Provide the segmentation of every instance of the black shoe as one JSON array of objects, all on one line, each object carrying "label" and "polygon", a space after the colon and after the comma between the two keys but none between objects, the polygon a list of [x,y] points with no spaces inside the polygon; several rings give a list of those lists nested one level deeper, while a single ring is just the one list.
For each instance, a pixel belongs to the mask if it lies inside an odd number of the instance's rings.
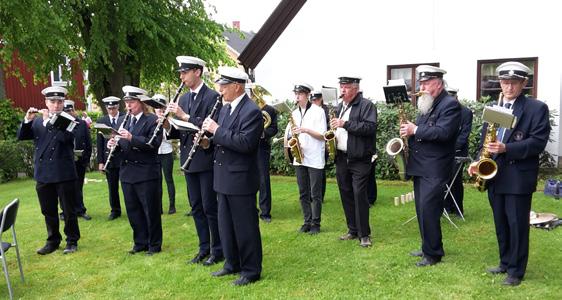
[{"label": "black shoe", "polygon": [[428,256],[423,256],[422,260],[416,263],[416,266],[420,267],[431,266],[436,264],[440,262],[440,259],[435,259]]},{"label": "black shoe", "polygon": [[59,215],[59,219],[63,221],[64,221],[65,217],[64,218],[64,213],[61,212]]},{"label": "black shoe", "polygon": [[358,238],[359,237],[355,234],[347,233],[339,237],[340,240],[353,240]]},{"label": "black shoe", "polygon": [[271,221],[271,217],[264,216],[260,216],[260,219],[266,223],[270,223]]},{"label": "black shoe", "polygon": [[487,269],[487,272],[494,275],[506,273],[507,271],[506,269],[500,266],[496,267],[495,267]]},{"label": "black shoe", "polygon": [[128,253],[133,255],[140,252],[148,251],[148,248],[137,248],[133,247],[132,249],[128,251]]},{"label": "black shoe", "polygon": [[161,252],[161,249],[150,249],[144,254],[147,256],[151,256],[153,255]]},{"label": "black shoe", "polygon": [[92,217],[90,216],[85,212],[81,214],[79,214],[79,216],[88,221],[92,219]]},{"label": "black shoe", "polygon": [[202,263],[209,254],[207,253],[198,253],[195,257],[188,262],[189,264],[193,264]]},{"label": "black shoe", "polygon": [[240,276],[239,278],[234,281],[233,280],[233,285],[238,286],[242,286],[247,285],[249,284],[257,281],[257,279],[253,280],[243,276]]},{"label": "black shoe", "polygon": [[210,255],[208,259],[202,263],[205,266],[210,266],[218,263],[225,260],[224,256],[220,256]]},{"label": "black shoe", "polygon": [[46,244],[46,245],[36,251],[36,253],[40,255],[44,255],[49,254],[55,251],[60,247],[57,245]]},{"label": "black shoe", "polygon": [[172,206],[172,207],[169,208],[168,213],[169,215],[177,213],[176,212],[176,208]]},{"label": "black shoe", "polygon": [[193,213],[190,209],[190,211],[186,212],[185,216],[189,216],[188,217],[193,215]]},{"label": "black shoe", "polygon": [[312,235],[319,234],[320,232],[320,225],[312,225],[310,228],[309,232],[308,233]]},{"label": "black shoe", "polygon": [[73,253],[77,251],[77,245],[71,244],[67,244],[64,250],[63,249],[63,254],[69,254]]},{"label": "black shoe", "polygon": [[304,226],[303,224],[299,230],[300,233],[306,233],[310,231],[311,227],[309,224],[304,224]]},{"label": "black shoe", "polygon": [[120,217],[121,216],[120,214],[112,213],[111,213],[108,218],[109,222],[110,221],[114,220]]},{"label": "black shoe", "polygon": [[502,283],[503,285],[512,286],[516,286],[520,284],[521,283],[521,279],[517,277],[514,277],[510,275],[508,275],[504,281]]},{"label": "black shoe", "polygon": [[227,270],[223,268],[217,271],[211,273],[212,276],[216,277],[220,277],[232,274],[235,274],[239,272]]},{"label": "black shoe", "polygon": [[419,257],[423,257],[423,251],[419,250],[415,250],[409,253],[410,256]]},{"label": "black shoe", "polygon": [[360,238],[360,246],[363,247],[370,247],[372,246],[372,242],[369,236],[365,236],[365,237]]}]

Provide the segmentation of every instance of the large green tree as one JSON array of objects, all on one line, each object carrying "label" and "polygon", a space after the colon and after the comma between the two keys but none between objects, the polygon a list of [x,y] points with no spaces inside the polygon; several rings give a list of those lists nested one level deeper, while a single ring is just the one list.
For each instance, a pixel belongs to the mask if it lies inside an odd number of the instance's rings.
[{"label": "large green tree", "polygon": [[[225,50],[223,36],[224,26],[213,21],[206,10],[204,0],[17,0],[0,0],[0,38],[3,44],[0,48],[0,57],[6,72],[15,52],[37,75],[37,80],[45,80],[49,72],[63,62],[65,56],[77,62],[82,70],[87,70],[91,93],[99,100],[110,95],[118,96],[122,94],[121,87],[128,84],[137,85],[149,89],[157,89],[161,82],[178,82],[177,75],[173,70],[177,64],[174,58],[178,55],[190,55],[204,58],[212,69],[222,63],[232,63]],[[71,64],[73,73],[77,71],[76,64]]]}]

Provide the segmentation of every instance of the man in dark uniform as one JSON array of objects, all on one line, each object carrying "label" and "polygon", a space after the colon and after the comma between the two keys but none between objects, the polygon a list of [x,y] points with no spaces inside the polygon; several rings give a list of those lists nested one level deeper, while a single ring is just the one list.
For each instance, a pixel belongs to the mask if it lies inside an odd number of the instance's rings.
[{"label": "man in dark uniform", "polygon": [[[497,68],[504,98],[500,101],[499,105],[512,110],[513,115],[518,119],[514,128],[509,130],[498,130],[497,141],[484,146],[493,154],[492,158],[497,164],[497,175],[488,181],[488,195],[493,214],[499,248],[500,265],[487,271],[493,274],[508,273],[503,285],[515,286],[520,284],[525,274],[529,252],[529,229],[532,194],[536,189],[539,166],[539,154],[545,150],[551,129],[549,121],[549,109],[544,102],[526,97],[523,90],[527,83],[531,70],[526,66],[518,62],[506,62]],[[476,170],[476,162],[471,164],[468,171],[472,175]],[[482,139],[482,143],[488,126],[484,123]]]},{"label": "man in dark uniform", "polygon": [[[455,160],[455,164],[450,177],[452,179],[459,168],[461,171],[465,163],[460,160],[461,158],[468,158],[469,138],[471,132],[473,115],[470,109],[461,104],[461,119],[457,134],[455,145],[455,157],[459,157],[459,160]],[[464,217],[464,209],[463,202],[464,196],[463,175],[460,170],[451,186],[451,194],[447,194],[445,201],[445,208],[448,213],[453,213]],[[446,90],[451,96],[458,100],[457,93],[458,93],[458,89],[447,87]]]},{"label": "man in dark uniform", "polygon": [[[87,122],[77,117],[74,108],[74,101],[70,100],[64,100],[64,106],[63,110],[76,118],[76,121],[79,122],[74,128],[73,132],[75,137],[74,141],[75,165],[78,177],[76,181],[76,194],[75,209],[77,216],[84,218],[86,220],[91,220],[91,217],[86,212],[86,208],[84,204],[83,189],[84,181],[86,170],[89,164],[92,150],[92,145],[90,131]],[[64,218],[64,211],[61,214],[61,219]]]},{"label": "man in dark uniform", "polygon": [[[259,199],[260,217],[264,222],[269,223],[271,222],[271,189],[269,169],[270,169],[271,143],[271,138],[278,133],[277,114],[276,110],[270,105],[266,104],[264,99],[262,99],[265,104],[262,109],[262,111],[267,113],[271,118],[271,122],[269,126],[263,130],[263,132],[260,138],[259,149],[258,154],[260,178]],[[252,97],[260,97],[253,93]],[[253,92],[253,89],[249,90]]]},{"label": "man in dark uniform", "polygon": [[160,165],[157,158],[158,148],[161,142],[161,136],[157,136],[151,145],[146,144],[152,136],[157,124],[157,117],[153,114],[145,113],[145,105],[140,99],[151,99],[146,96],[146,91],[137,87],[129,86],[123,86],[125,106],[130,115],[124,120],[125,126],[118,132],[119,136],[112,138],[108,141],[108,149],[117,145],[116,151],[121,151],[120,179],[125,201],[125,205],[130,224],[133,230],[134,246],[128,253],[133,254],[147,250],[147,255],[152,255],[161,251],[162,239],[162,230],[160,209],[161,204],[158,186],[161,180]]},{"label": "man in dark uniform", "polygon": [[[324,110],[326,121],[326,128],[329,129],[330,125],[329,107],[323,101],[323,96],[321,91],[313,91],[310,96],[312,104],[314,104],[320,107]],[[322,189],[322,202],[324,202],[325,197],[327,173],[327,169],[329,168],[328,164],[331,164],[329,157],[329,150],[326,144],[325,151],[325,165],[323,170]]]},{"label": "man in dark uniform", "polygon": [[[212,265],[224,260],[217,219],[217,200],[216,193],[213,189],[213,145],[207,149],[199,147],[194,154],[185,174],[188,196],[199,241],[199,251],[188,263],[202,263],[206,265]],[[205,61],[195,57],[187,56],[179,56],[175,59],[179,62],[180,79],[191,91],[182,96],[177,103],[168,103],[168,110],[174,114],[176,118],[190,122],[199,128],[210,113],[219,96],[217,92],[210,88],[203,82],[202,78]],[[181,152],[180,163],[184,164],[193,145],[194,132],[172,130],[168,138],[179,138]]]},{"label": "man in dark uniform", "polygon": [[455,151],[455,141],[459,126],[460,118],[460,104],[445,91],[443,76],[447,71],[433,66],[422,65],[417,68],[420,90],[424,94],[416,100],[419,113],[415,124],[409,121],[400,126],[400,136],[408,137],[409,151],[406,174],[413,177],[416,212],[420,231],[422,246],[422,252],[411,252],[416,256],[422,256],[422,258],[416,265],[420,267],[437,264],[444,255],[440,222],[440,218],[443,211],[443,200],[446,184],[450,178],[454,163]]},{"label": "man in dark uniform", "polygon": [[[80,237],[80,233],[75,208],[75,183],[77,176],[74,161],[74,135],[72,131],[72,126],[58,126],[59,122],[53,122],[59,118],[63,119],[61,115],[67,90],[62,87],[48,87],[42,91],[47,109],[38,110],[32,107],[26,112],[25,118],[17,132],[17,140],[34,140],[35,147],[34,160],[34,178],[36,182],[36,189],[42,213],[45,218],[48,238],[45,246],[37,250],[38,254],[43,255],[51,253],[58,249],[62,239],[59,229],[58,206],[58,198],[62,201],[63,210],[67,212],[64,222],[64,232],[66,236],[66,245],[63,254],[77,252],[77,243]],[[36,117],[36,113],[41,113],[43,117]]]},{"label": "man in dark uniform", "polygon": [[223,67],[218,69],[221,77],[217,82],[220,86],[220,91],[224,98],[225,105],[220,112],[218,124],[210,118],[204,119],[203,128],[214,135],[213,141],[216,145],[215,151],[214,174],[214,188],[218,195],[219,207],[219,227],[226,261],[222,269],[211,274],[217,277],[240,272],[240,277],[232,283],[236,285],[246,285],[260,279],[262,266],[262,247],[259,226],[258,212],[256,206],[256,194],[260,185],[258,163],[258,155],[259,139],[263,131],[263,119],[259,107],[246,95],[244,86],[249,77],[240,69],[229,67]]},{"label": "man in dark uniform", "polygon": [[336,162],[336,175],[348,229],[347,233],[341,236],[339,240],[351,240],[359,238],[361,247],[370,247],[372,243],[370,236],[368,189],[371,167],[371,160],[376,151],[376,130],[377,126],[376,109],[372,102],[364,98],[359,91],[361,78],[357,77],[343,76],[339,78],[342,101],[338,106],[336,113],[336,118],[331,119],[330,124],[332,128],[336,128],[337,147]]},{"label": "man in dark uniform", "polygon": [[[107,141],[101,133],[98,133],[97,138],[97,152],[98,170],[104,172],[107,180],[109,192],[109,202],[111,210],[108,220],[113,220],[121,216],[121,211],[119,191],[119,177],[121,158],[119,152],[114,152],[113,156],[110,160],[105,170],[104,169],[109,151],[107,147]],[[97,122],[111,127],[116,130],[120,127],[121,123],[124,119],[123,114],[119,112],[119,102],[121,99],[113,96],[109,96],[101,100],[105,104],[108,114],[98,119]]]}]

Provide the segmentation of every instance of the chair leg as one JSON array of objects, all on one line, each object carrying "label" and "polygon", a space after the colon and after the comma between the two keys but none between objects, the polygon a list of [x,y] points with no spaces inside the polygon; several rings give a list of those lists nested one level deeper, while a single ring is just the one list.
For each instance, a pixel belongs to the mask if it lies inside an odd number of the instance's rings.
[{"label": "chair leg", "polygon": [[13,236],[14,244],[13,246],[15,247],[16,255],[20,273],[20,275],[22,283],[25,283],[22,265],[20,256],[19,247],[16,236],[15,229],[13,229]]},{"label": "chair leg", "polygon": [[9,275],[5,258],[5,253],[2,253],[2,258],[1,256],[3,270],[5,275],[8,288],[10,297],[10,299],[13,299],[13,293],[10,281]]}]

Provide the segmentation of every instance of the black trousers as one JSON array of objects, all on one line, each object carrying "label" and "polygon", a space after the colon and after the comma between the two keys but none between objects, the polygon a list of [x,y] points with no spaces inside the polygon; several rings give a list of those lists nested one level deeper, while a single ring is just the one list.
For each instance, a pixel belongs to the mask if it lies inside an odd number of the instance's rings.
[{"label": "black trousers", "polygon": [[75,203],[76,207],[76,213],[79,215],[86,213],[86,208],[84,204],[83,189],[84,182],[86,170],[86,166],[80,163],[75,163],[75,165],[78,177],[76,181],[75,180],[76,199]]},{"label": "black trousers", "polygon": [[223,251],[221,243],[221,237],[219,232],[217,194],[213,189],[213,170],[194,173],[185,173],[186,183],[187,183],[189,200],[192,209],[192,213],[199,241],[199,253],[210,253],[216,256],[223,256]]},{"label": "black trousers", "polygon": [[451,181],[455,175],[455,174],[460,166],[461,170],[455,179],[452,183],[451,189],[451,193],[453,196],[457,204],[459,209],[458,210],[450,194],[447,194],[447,197],[445,199],[445,208],[448,213],[452,213],[459,214],[459,210],[464,216],[463,200],[464,196],[463,175],[462,169],[465,163],[455,163],[454,170],[453,168],[453,173],[450,178]]},{"label": "black trousers", "polygon": [[529,253],[529,226],[532,195],[493,194],[489,190],[488,195],[493,214],[499,250],[500,262],[500,266],[506,269],[508,274],[514,277],[523,278],[525,274]]},{"label": "black trousers", "polygon": [[443,198],[448,178],[434,178],[415,176],[413,177],[414,187],[414,191],[416,211],[422,244],[422,250],[425,255],[438,260],[445,255],[442,242],[442,235],[440,219],[443,212]]},{"label": "black trousers", "polygon": [[75,210],[75,180],[55,183],[36,183],[36,189],[42,213],[45,219],[47,231],[47,243],[51,245],[57,246],[61,243],[62,237],[59,231],[58,200],[60,198],[65,213],[64,230],[67,244],[76,245],[80,238],[80,234],[77,217]]},{"label": "black trousers", "polygon": [[298,187],[299,188],[300,202],[304,220],[304,224],[311,225],[320,225],[321,221],[322,201],[322,182],[324,175],[323,169],[319,169],[303,166],[296,166],[295,168]]},{"label": "black trousers", "polygon": [[109,202],[111,210],[111,213],[117,215],[121,215],[121,211],[119,191],[119,176],[120,168],[119,167],[115,168],[108,168],[105,173],[108,185],[109,195]]},{"label": "black trousers", "polygon": [[369,176],[368,191],[368,196],[369,204],[372,205],[376,202],[377,198],[377,193],[376,172],[376,161],[371,163],[371,168]]},{"label": "black trousers", "polygon": [[125,205],[129,221],[133,231],[134,247],[137,249],[146,249],[157,252],[161,250],[162,240],[162,229],[160,209],[160,205],[157,186],[161,182],[157,179],[136,183],[121,183],[125,200]]},{"label": "black trousers", "polygon": [[362,161],[347,161],[347,155],[339,151],[336,157],[336,175],[343,208],[349,233],[363,237],[370,236],[371,232],[369,222],[369,206],[368,195],[369,173],[371,169],[370,160]]},{"label": "black trousers", "polygon": [[[167,189],[169,201],[169,207],[175,207],[175,184],[173,178],[173,173],[174,157],[172,152],[165,154],[159,154],[158,159],[160,162],[161,167],[161,171],[166,182]],[[162,195],[162,184],[160,184],[160,195]]]},{"label": "black trousers", "polygon": [[260,278],[262,267],[262,248],[261,237],[259,228],[258,213],[256,206],[256,194],[244,195],[227,195],[218,193],[219,227],[223,245],[224,253],[226,260],[224,266],[225,270],[236,272],[241,271],[240,275],[248,278],[252,280],[256,280]]},{"label": "black trousers", "polygon": [[267,217],[271,218],[271,189],[269,169],[270,167],[270,160],[271,146],[266,143],[260,143],[258,150],[258,164],[260,175],[259,200],[260,216]]}]

